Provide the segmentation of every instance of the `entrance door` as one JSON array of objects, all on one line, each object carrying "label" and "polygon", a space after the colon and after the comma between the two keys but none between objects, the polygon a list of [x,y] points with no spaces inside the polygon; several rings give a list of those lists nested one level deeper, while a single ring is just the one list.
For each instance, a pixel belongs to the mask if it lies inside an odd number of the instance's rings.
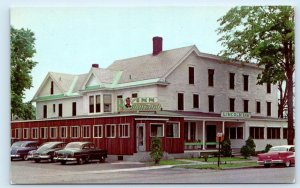
[{"label": "entrance door", "polygon": [[145,151],[146,147],[145,138],[145,124],[143,123],[137,123],[136,126],[136,138],[137,148],[137,152]]},{"label": "entrance door", "polygon": [[213,145],[208,142],[216,142],[216,125],[207,125],[206,128],[206,134],[207,142],[206,140],[207,144],[207,148],[216,148],[216,146],[214,143]]}]

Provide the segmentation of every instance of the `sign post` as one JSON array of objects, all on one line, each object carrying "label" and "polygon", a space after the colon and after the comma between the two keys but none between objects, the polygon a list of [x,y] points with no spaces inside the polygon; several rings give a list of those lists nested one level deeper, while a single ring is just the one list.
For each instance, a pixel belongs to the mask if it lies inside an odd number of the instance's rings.
[{"label": "sign post", "polygon": [[220,146],[221,140],[223,136],[223,133],[217,133],[218,143],[219,141],[219,147],[218,160],[218,169],[220,165]]}]

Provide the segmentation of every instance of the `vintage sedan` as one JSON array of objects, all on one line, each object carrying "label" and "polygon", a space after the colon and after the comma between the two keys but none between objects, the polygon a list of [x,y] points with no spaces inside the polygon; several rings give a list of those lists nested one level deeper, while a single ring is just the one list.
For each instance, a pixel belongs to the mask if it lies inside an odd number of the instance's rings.
[{"label": "vintage sedan", "polygon": [[265,167],[269,167],[273,164],[282,164],[287,167],[292,166],[290,165],[295,164],[295,149],[294,145],[284,145],[280,146],[275,146],[270,148],[269,152],[261,154],[258,154],[258,159],[257,163],[260,165],[264,165]]},{"label": "vintage sedan", "polygon": [[13,143],[11,147],[11,160],[18,158],[22,159],[23,160],[28,160],[28,155],[29,151],[37,149],[38,145],[37,141],[18,141],[14,143]]},{"label": "vintage sedan", "polygon": [[66,145],[66,143],[62,142],[47,142],[43,144],[33,153],[33,157],[32,157],[35,162],[38,163],[42,160],[44,160],[54,162],[54,152],[63,149]]},{"label": "vintage sedan", "polygon": [[90,142],[72,142],[68,144],[67,144],[65,148],[54,153],[56,157],[54,159],[64,165],[65,164],[70,161],[77,162],[77,164],[83,164],[83,162],[88,162],[91,160],[99,160],[100,162],[104,162],[107,157],[107,150],[101,149],[96,148],[94,144]]}]

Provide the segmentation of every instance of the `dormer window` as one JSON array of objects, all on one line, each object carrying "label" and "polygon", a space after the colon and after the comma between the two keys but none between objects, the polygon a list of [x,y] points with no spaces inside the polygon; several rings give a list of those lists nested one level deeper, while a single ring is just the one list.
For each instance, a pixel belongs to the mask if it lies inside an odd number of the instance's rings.
[{"label": "dormer window", "polygon": [[54,93],[54,84],[52,80],[51,83],[50,94],[53,95]]}]

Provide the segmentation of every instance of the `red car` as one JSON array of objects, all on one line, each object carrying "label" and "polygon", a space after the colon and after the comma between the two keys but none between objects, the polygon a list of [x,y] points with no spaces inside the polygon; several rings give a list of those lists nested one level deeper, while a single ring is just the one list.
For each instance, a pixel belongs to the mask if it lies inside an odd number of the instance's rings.
[{"label": "red car", "polygon": [[275,146],[271,148],[270,149],[268,153],[258,154],[258,159],[257,163],[260,165],[264,165],[265,167],[269,167],[273,164],[282,164],[286,166],[287,167],[291,166],[291,164],[295,164],[295,149],[294,145],[284,145],[282,146]]}]

